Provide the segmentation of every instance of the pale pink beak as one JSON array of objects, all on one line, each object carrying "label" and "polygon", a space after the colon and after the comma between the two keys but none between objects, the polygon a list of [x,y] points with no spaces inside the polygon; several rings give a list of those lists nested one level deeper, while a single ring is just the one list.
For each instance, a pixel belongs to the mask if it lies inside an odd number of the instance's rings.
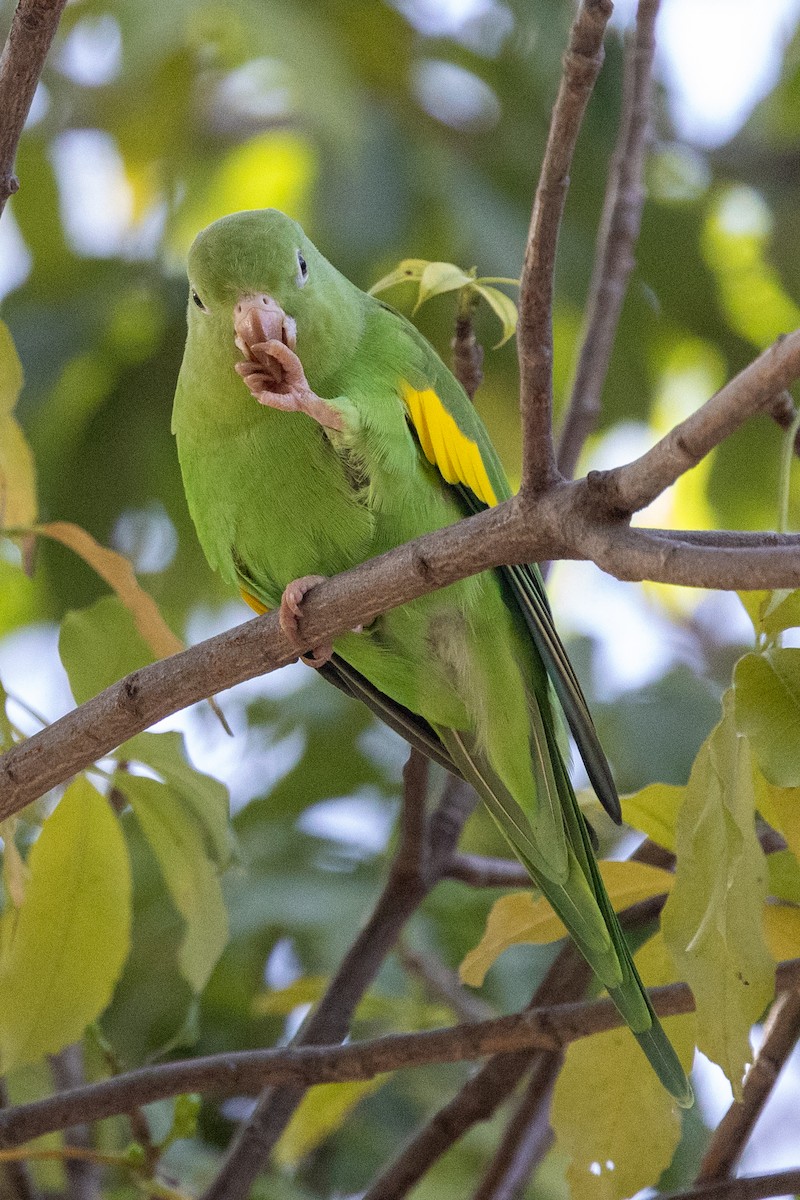
[{"label": "pale pink beak", "polygon": [[273,298],[265,294],[254,294],[241,297],[235,306],[234,313],[235,344],[249,361],[255,361],[250,347],[274,341],[280,341],[293,351],[296,343],[296,323]]}]

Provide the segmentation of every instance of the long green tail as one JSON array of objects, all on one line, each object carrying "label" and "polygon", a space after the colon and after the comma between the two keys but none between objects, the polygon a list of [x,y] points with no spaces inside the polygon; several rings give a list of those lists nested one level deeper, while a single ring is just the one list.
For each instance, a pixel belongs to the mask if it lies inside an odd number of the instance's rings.
[{"label": "long green tail", "polygon": [[570,933],[632,1031],[661,1082],[681,1106],[690,1107],[694,1101],[691,1085],[652,1007],[607,894],[592,851],[589,834],[555,740],[555,733],[544,724],[546,747],[557,786],[567,846],[567,869],[558,876],[544,867],[543,847],[534,845],[530,820],[478,750],[466,744],[463,735],[444,729],[436,729],[444,745],[465,778],[473,784],[515,852]]}]

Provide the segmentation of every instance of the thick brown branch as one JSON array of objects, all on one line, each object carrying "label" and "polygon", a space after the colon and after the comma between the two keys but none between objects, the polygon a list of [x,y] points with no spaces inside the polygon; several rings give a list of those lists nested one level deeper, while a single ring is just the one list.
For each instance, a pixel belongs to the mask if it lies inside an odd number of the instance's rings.
[{"label": "thick brown branch", "polygon": [[0,59],[0,215],[9,196],[18,190],[19,184],[13,170],[20,138],[46,58],[60,19],[66,0],[19,0],[8,37]]},{"label": "thick brown branch", "polygon": [[[533,500],[517,498],[368,561],[314,588],[304,601],[303,635],[308,644],[323,644],[359,623],[368,624],[380,613],[481,570],[505,563],[555,558],[590,559],[618,578],[735,590],[800,586],[800,535],[763,534],[763,543],[729,544],[709,545],[695,535],[634,529],[604,519],[594,491],[604,495],[603,484],[565,483]],[[6,818],[165,716],[245,680],[279,668],[296,658],[296,652],[280,631],[277,615],[270,613],[130,675],[0,757],[0,820]]]},{"label": "thick brown branch", "polygon": [[620,314],[630,275],[635,265],[634,249],[638,240],[645,194],[643,180],[651,111],[652,66],[655,49],[654,29],[660,0],[639,0],[635,32],[626,43],[622,112],[619,132],[611,163],[586,310],[584,329],[572,391],[559,442],[558,469],[565,478],[572,478],[582,447],[599,418],[602,392],[608,370]]},{"label": "thick brown branch", "polygon": [[627,516],[644,508],[754,414],[769,408],[776,396],[800,376],[800,331],[794,331],[778,340],[694,413],[675,427],[650,450],[633,462],[606,472],[592,472],[588,479],[597,490],[597,501],[607,506],[606,510],[619,516]]},{"label": "thick brown branch", "polygon": [[523,490],[535,495],[558,479],[552,435],[552,371],[553,349],[552,322],[553,284],[558,234],[569,182],[572,157],[588,99],[603,62],[603,36],[614,5],[608,0],[582,0],[571,33],[535,198],[520,285],[520,309],[517,335],[520,372],[520,390],[523,427]]},{"label": "thick brown branch", "polygon": [[703,1158],[696,1182],[702,1184],[728,1177],[744,1149],[756,1123],[776,1083],[782,1069],[800,1037],[800,991],[790,990],[779,996],[774,1005],[765,1028],[763,1042],[745,1080],[741,1102],[734,1101],[718,1126]]}]

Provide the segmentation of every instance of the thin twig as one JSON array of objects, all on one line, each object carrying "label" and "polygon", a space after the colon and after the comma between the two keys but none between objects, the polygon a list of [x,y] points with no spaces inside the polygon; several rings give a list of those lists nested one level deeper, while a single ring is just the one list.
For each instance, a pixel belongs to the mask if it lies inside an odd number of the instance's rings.
[{"label": "thin twig", "polygon": [[549,1077],[544,1080],[540,1077],[541,1072],[534,1070],[512,1117],[485,1173],[473,1195],[472,1200],[513,1200],[552,1144],[553,1136],[547,1117],[550,1096],[555,1080]]},{"label": "thin twig", "polygon": [[[100,1174],[97,1161],[93,1157],[93,1149],[88,1125],[76,1125],[69,1131],[65,1139],[64,1154],[65,1158],[64,1169],[67,1181],[67,1200],[100,1200]],[[83,1046],[79,1043],[74,1043],[48,1058],[56,1091],[66,1091],[81,1086],[85,1081]]]},{"label": "thin twig", "polygon": [[683,1192],[673,1193],[660,1197],[660,1200],[765,1200],[769,1197],[785,1195],[797,1195],[800,1191],[800,1167],[775,1173],[725,1180],[693,1187]]},{"label": "thin twig", "polygon": [[[326,1043],[337,1043],[346,1036],[353,1013],[395,943],[404,925],[439,879],[443,864],[449,859],[475,801],[470,789],[462,781],[448,780],[440,802],[424,831],[425,788],[427,784],[427,763],[412,750],[404,780],[404,811],[401,842],[386,884],[366,925],[360,932],[330,982],[317,1008],[303,1025],[294,1041],[299,1053]],[[203,1200],[243,1200],[307,1089],[308,1083],[296,1079],[268,1086],[260,1095],[257,1106],[238,1133],[216,1178],[203,1194]]]},{"label": "thin twig", "polygon": [[717,1128],[703,1158],[695,1183],[700,1184],[723,1179],[730,1175],[744,1148],[786,1062],[800,1037],[800,991],[790,990],[780,995],[774,1004],[764,1031],[764,1039],[744,1082],[741,1102],[734,1101]]},{"label": "thin twig", "polygon": [[[0,1168],[0,1194],[10,1200],[39,1200],[27,1163],[22,1161],[4,1163]],[[8,1108],[8,1095],[5,1080],[0,1077],[0,1111]]]},{"label": "thin twig", "polygon": [[483,348],[476,340],[472,318],[474,305],[467,296],[457,314],[455,335],[451,342],[453,372],[472,401],[483,379],[482,367],[484,355]]},{"label": "thin twig", "polygon": [[778,340],[694,413],[676,426],[649,451],[628,465],[605,472],[592,472],[588,477],[589,485],[600,489],[599,502],[609,504],[611,511],[627,516],[644,508],[688,470],[697,465],[712,449],[738,429],[752,414],[765,410],[795,377],[800,354],[800,332],[794,331]]},{"label": "thin twig", "polygon": [[533,495],[551,486],[558,477],[552,435],[553,361],[552,305],[557,241],[568,186],[571,163],[584,112],[603,61],[603,36],[614,5],[608,0],[581,0],[571,32],[536,192],[520,284],[519,318],[517,336],[520,375],[520,397],[523,425],[523,490]]},{"label": "thin twig", "polygon": [[[436,1063],[476,1060],[485,1056],[537,1050],[560,1052],[569,1042],[620,1027],[625,1023],[610,1000],[604,999],[534,1009],[484,1022],[459,1025],[439,1030],[389,1035],[358,1043],[339,1045],[306,1045],[280,1049],[242,1051],[150,1066],[0,1112],[0,1147],[12,1147],[53,1131],[125,1113],[136,1107],[187,1092],[218,1095],[253,1094],[266,1082],[304,1088],[318,1084],[371,1079],[388,1072]],[[694,1011],[694,1000],[686,983],[676,983],[653,989],[649,993],[655,1012],[663,1017]],[[800,958],[777,965],[776,986],[778,991],[796,987],[800,978]]]},{"label": "thin twig", "polygon": [[406,971],[420,980],[431,997],[443,1003],[451,1009],[459,1021],[465,1022],[489,1019],[495,1014],[490,1006],[479,997],[474,995],[461,984],[458,975],[432,954],[413,949],[401,942],[397,948],[398,957]]},{"label": "thin twig", "polygon": [[532,889],[531,875],[516,861],[459,852],[454,854],[446,866],[444,873],[446,878],[456,880],[475,888],[496,888],[519,887]]},{"label": "thin twig", "polygon": [[9,197],[19,189],[19,182],[14,173],[17,150],[20,138],[44,64],[59,22],[66,0],[19,0],[0,60],[0,216]]},{"label": "thin twig", "polygon": [[571,395],[560,438],[557,458],[559,471],[565,478],[572,478],[582,448],[597,422],[601,409],[601,399],[629,277],[635,265],[634,249],[638,240],[645,195],[643,180],[652,102],[652,67],[655,48],[654,30],[660,0],[639,0],[635,31],[626,41],[622,111],[619,132],[611,162],[586,310],[584,331]]}]

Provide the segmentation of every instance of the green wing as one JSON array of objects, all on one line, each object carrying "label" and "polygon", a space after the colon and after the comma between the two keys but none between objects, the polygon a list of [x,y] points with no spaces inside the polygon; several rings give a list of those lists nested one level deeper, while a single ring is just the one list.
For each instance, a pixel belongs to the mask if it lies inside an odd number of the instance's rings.
[{"label": "green wing", "polygon": [[[421,364],[413,378],[402,382],[402,393],[409,420],[425,456],[458,493],[466,512],[478,512],[513,495],[498,457],[477,412],[457,382],[420,335],[400,314],[394,314],[415,344]],[[596,794],[610,816],[618,823],[622,820],[619,797],[584,696],[578,680],[556,630],[538,567],[534,563],[499,567],[548,672]]]}]

